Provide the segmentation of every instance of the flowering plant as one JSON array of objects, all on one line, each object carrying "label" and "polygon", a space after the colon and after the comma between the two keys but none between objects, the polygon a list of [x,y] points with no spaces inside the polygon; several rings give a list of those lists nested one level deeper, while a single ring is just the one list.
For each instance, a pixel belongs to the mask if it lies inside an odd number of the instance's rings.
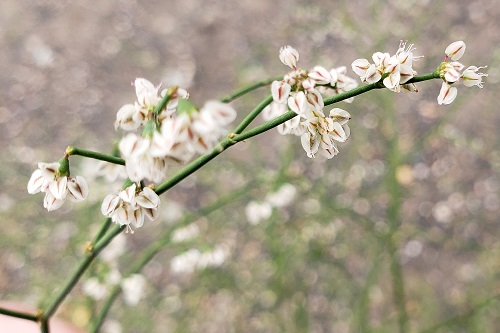
[{"label": "flowering plant", "polygon": [[[154,221],[159,216],[160,196],[233,145],[274,128],[281,134],[299,136],[303,149],[309,158],[320,156],[330,159],[339,154],[338,144],[346,142],[351,134],[348,124],[353,118],[349,112],[339,107],[327,108],[340,102],[352,102],[354,97],[372,90],[383,89],[398,93],[402,91],[418,92],[416,83],[439,78],[444,81],[437,99],[438,104],[450,104],[457,97],[457,89],[451,85],[461,80],[466,87],[483,87],[482,81],[487,75],[478,71],[484,67],[466,67],[457,62],[465,52],[465,43],[460,41],[450,44],[445,50],[445,60],[433,72],[418,76],[413,64],[422,56],[414,56],[414,45],[401,42],[395,54],[377,52],[372,55],[373,63],[366,59],[357,59],[350,64],[353,72],[359,76],[362,85],[348,75],[346,66],[341,66],[329,70],[322,66],[314,66],[309,70],[298,68],[299,52],[288,45],[279,50],[279,60],[292,70],[281,77],[259,82],[219,101],[208,101],[200,108],[190,101],[187,90],[175,86],[162,89],[162,85],[155,86],[147,79],[137,78],[134,83],[137,100],[118,109],[114,129],[127,132],[120,141],[114,156],[69,146],[62,159],[54,163],[39,163],[28,183],[27,189],[30,194],[45,193],[43,205],[49,212],[60,208],[68,197],[69,201],[80,202],[88,198],[89,188],[87,181],[81,176],[71,177],[69,158],[76,155],[96,159],[108,164],[99,166],[106,171],[112,181],[125,176],[122,190],[105,195],[101,204],[101,212],[106,218],[93,240],[86,246],[86,255],[62,289],[39,314],[27,314],[0,308],[1,313],[38,322],[43,332],[49,332],[48,322],[90,265],[101,252],[103,257],[108,257],[104,251],[113,240],[124,231],[131,234],[146,223]],[[188,251],[171,262],[174,271],[184,272],[203,267],[221,265],[231,251],[223,246],[203,255],[196,251]],[[287,205],[295,194],[293,187],[285,186],[259,202],[251,202],[246,210],[249,222],[254,225],[270,216],[272,209]],[[270,94],[261,102],[230,132],[227,128],[237,117],[237,112],[229,102],[256,89],[270,84]],[[145,284],[144,278],[136,272],[120,281],[121,275],[111,268],[108,284],[126,292],[126,302],[133,305],[140,301],[141,296],[138,292]],[[96,300],[106,296],[103,282],[90,278],[84,287]],[[92,329],[96,332],[101,327],[109,307],[105,306]],[[246,129],[261,114],[266,122],[251,129]],[[171,239],[189,238],[186,234],[199,232],[192,229]],[[170,176],[169,172],[172,165],[183,165],[181,169]],[[111,292],[107,302],[112,303],[118,292]],[[153,256],[146,256],[139,269],[143,267]]]}]

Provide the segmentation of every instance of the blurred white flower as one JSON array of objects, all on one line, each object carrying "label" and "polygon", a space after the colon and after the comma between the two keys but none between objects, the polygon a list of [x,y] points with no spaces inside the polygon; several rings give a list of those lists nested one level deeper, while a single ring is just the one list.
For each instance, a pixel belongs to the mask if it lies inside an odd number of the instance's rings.
[{"label": "blurred white flower", "polygon": [[223,245],[217,245],[211,251],[201,252],[196,249],[191,249],[171,259],[170,268],[173,273],[180,274],[188,274],[192,273],[197,269],[203,269],[209,267],[216,267],[221,266],[229,255],[229,251],[227,247]]},{"label": "blurred white flower", "polygon": [[200,231],[199,227],[196,223],[192,223],[184,227],[176,229],[173,233],[171,239],[173,243],[185,242],[191,240],[195,238],[199,235]]},{"label": "blurred white flower", "polygon": [[291,184],[286,183],[282,185],[277,191],[267,194],[265,199],[268,203],[274,207],[284,207],[289,205],[294,199],[297,191],[295,187]]},{"label": "blurred white flower", "polygon": [[104,284],[99,281],[96,277],[91,277],[84,281],[82,287],[84,293],[90,297],[96,300],[101,300],[105,298],[107,296],[108,292],[108,287]]},{"label": "blurred white flower", "polygon": [[122,280],[121,285],[125,303],[131,306],[137,305],[144,295],[144,290],[146,286],[146,280],[143,275],[138,274],[134,274]]},{"label": "blurred white flower", "polygon": [[250,201],[247,205],[245,209],[245,213],[248,221],[250,224],[255,225],[259,224],[263,220],[269,219],[272,214],[272,206],[267,202],[259,203],[255,201]]}]

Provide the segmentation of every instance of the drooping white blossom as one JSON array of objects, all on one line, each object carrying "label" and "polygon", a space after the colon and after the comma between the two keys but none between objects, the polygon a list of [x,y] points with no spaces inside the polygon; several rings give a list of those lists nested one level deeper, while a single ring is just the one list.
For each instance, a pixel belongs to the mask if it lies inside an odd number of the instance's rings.
[{"label": "drooping white blossom", "polygon": [[101,210],[102,214],[110,218],[113,222],[126,227],[126,231],[133,233],[132,226],[138,228],[142,226],[146,219],[152,221],[156,219],[158,215],[158,208],[160,204],[160,198],[151,188],[145,187],[142,189],[137,189],[137,185],[135,183],[116,194],[110,194],[105,197],[101,206]]},{"label": "drooping white blossom", "polygon": [[68,199],[73,202],[77,202],[82,201],[87,198],[89,191],[88,185],[85,179],[80,176],[73,177],[61,174],[59,170],[60,166],[60,162],[48,163],[39,162],[38,165],[38,169],[34,171],[28,183],[27,187],[28,193],[33,194],[41,192],[45,193],[44,202],[44,207],[49,211],[55,210],[61,207],[67,198]]}]

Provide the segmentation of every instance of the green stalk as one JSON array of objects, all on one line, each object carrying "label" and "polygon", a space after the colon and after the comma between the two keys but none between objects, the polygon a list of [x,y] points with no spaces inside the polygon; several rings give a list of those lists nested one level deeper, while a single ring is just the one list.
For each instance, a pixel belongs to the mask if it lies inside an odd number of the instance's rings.
[{"label": "green stalk", "polygon": [[239,134],[261,113],[264,108],[270,104],[273,100],[272,94],[268,96],[251,112],[245,118],[237,127],[233,132],[235,134]]},{"label": "green stalk", "polygon": [[121,158],[101,153],[69,146],[68,146],[66,150],[66,154],[69,155],[76,155],[86,157],[111,163],[121,165],[125,165],[125,161]]},{"label": "green stalk", "polygon": [[260,81],[243,88],[219,100],[224,103],[228,103],[252,91],[270,84],[274,81],[278,81],[283,79],[283,75],[278,77],[272,78]]},{"label": "green stalk", "polygon": [[97,256],[103,248],[107,246],[115,236],[122,232],[125,228],[124,226],[120,226],[116,225],[112,230],[112,231],[105,236],[95,244],[91,250],[86,252],[86,257],[83,258],[75,271],[62,289],[54,298],[49,304],[43,314],[41,319],[47,319],[51,317],[55,312],[59,306],[73,288],[89,266],[92,262]]},{"label": "green stalk", "polygon": [[38,322],[39,318],[35,315],[19,311],[12,310],[1,307],[0,308],[0,314],[1,314],[22,319]]}]

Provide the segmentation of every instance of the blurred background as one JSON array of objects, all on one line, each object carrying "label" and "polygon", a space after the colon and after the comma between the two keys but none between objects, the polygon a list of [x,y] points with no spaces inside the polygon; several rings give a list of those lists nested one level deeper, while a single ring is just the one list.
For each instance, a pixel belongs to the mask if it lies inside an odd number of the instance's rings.
[{"label": "blurred background", "polygon": [[[357,58],[370,58],[375,51],[394,53],[401,39],[416,43],[415,55],[426,55],[413,66],[421,74],[432,72],[443,59],[447,44],[464,39],[468,48],[461,62],[466,65],[488,65],[485,89],[458,87],[458,97],[450,106],[437,106],[440,80],[421,83],[417,94],[375,91],[338,105],[351,113],[351,137],[333,160],[307,159],[298,138],[271,131],[232,148],[163,196],[161,218],[113,243],[118,258],[97,262],[61,306],[58,315],[86,329],[94,322],[110,288],[105,282],[110,271],[119,271],[124,278],[151,243],[166,237],[170,243],[141,270],[141,283],[131,284],[138,297],[116,299],[101,332],[497,332],[500,325],[500,153],[498,100],[500,51],[500,7],[495,0],[475,1],[264,1],[252,0],[114,1],[4,0],[0,4],[0,220],[0,299],[20,301],[35,306],[45,304],[72,272],[103,219],[99,209],[103,197],[121,186],[95,176],[98,162],[71,157],[72,173],[87,176],[91,193],[86,203],[69,204],[50,214],[43,207],[43,195],[28,195],[26,185],[38,161],[53,162],[62,157],[67,144],[108,153],[121,134],[113,128],[116,111],[136,98],[131,82],[137,77],[186,87],[198,106],[208,99],[220,98],[247,84],[288,72],[278,59],[278,49],[288,44],[299,50],[301,68],[348,66],[348,75],[356,78],[349,65]],[[270,92],[263,88],[232,103],[241,119]],[[261,215],[262,219],[248,219],[246,211]]]}]

